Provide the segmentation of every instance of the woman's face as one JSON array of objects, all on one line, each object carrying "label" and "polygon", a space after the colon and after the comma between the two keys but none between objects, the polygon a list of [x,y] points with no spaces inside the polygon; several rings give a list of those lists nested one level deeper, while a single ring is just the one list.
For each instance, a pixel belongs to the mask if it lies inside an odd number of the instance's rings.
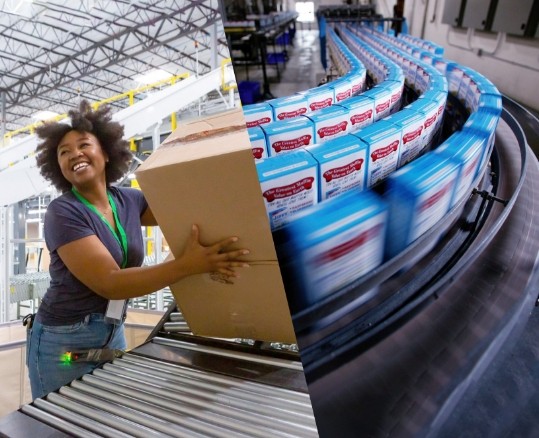
[{"label": "woman's face", "polygon": [[99,141],[93,134],[86,132],[79,132],[74,130],[67,133],[60,141],[57,150],[57,156],[59,165],[63,175],[71,184],[77,188],[86,186],[101,182],[105,183],[106,179],[105,170],[106,163],[108,159],[101,146]]}]

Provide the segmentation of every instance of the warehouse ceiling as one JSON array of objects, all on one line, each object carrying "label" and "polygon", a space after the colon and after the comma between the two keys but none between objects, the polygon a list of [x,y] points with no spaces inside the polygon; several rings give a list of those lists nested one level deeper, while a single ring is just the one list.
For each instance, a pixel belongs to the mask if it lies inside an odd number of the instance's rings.
[{"label": "warehouse ceiling", "polygon": [[[95,102],[123,93],[140,85],[133,78],[156,68],[162,69],[175,76],[186,72],[203,74],[219,66],[222,59],[229,57],[218,0],[33,0],[0,0],[0,91],[4,92],[2,98],[5,103],[5,122],[2,126],[6,133],[36,122],[31,116],[39,111],[46,110],[62,114],[79,103],[81,97]],[[119,109],[128,105],[125,100],[113,104]]]}]

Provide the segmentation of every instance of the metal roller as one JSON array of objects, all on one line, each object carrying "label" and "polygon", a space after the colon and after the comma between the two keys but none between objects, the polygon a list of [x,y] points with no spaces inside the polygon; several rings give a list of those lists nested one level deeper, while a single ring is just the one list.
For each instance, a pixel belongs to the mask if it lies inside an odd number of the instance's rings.
[{"label": "metal roller", "polygon": [[29,416],[41,421],[72,436],[79,438],[102,438],[101,435],[98,435],[66,421],[58,417],[37,408],[31,405],[26,405],[21,408],[21,411]]},{"label": "metal roller", "polygon": [[303,369],[300,362],[251,354],[234,351],[208,346],[159,337],[157,337],[152,341],[156,344],[169,346],[193,351],[202,352],[219,356],[227,357],[265,364],[301,371]]},{"label": "metal roller", "polygon": [[164,324],[164,330],[168,332],[191,332],[191,330],[187,323],[179,321],[180,322],[169,322]]},{"label": "metal roller", "polygon": [[[207,434],[211,429],[206,431],[206,434],[201,434],[194,428],[184,426],[171,415],[167,416],[163,409],[159,410],[159,415],[146,404],[136,400],[130,403],[129,401],[113,395],[110,390],[94,393],[84,391],[85,387],[80,381],[73,381],[70,387],[64,387],[60,388],[60,394],[71,402],[76,401],[80,402],[116,416],[120,419],[127,420],[139,426],[140,430],[149,429],[150,433],[140,435],[141,437],[150,436],[170,436],[182,438],[212,436]],[[113,396],[107,398],[107,392]]]},{"label": "metal roller", "polygon": [[169,316],[169,321],[172,322],[185,322],[185,320],[182,313],[178,312],[172,312]]},{"label": "metal roller", "polygon": [[[142,438],[152,436],[148,430],[144,431],[145,435],[139,434],[132,428],[129,429],[129,434],[121,432],[127,430],[121,425],[121,420],[117,417],[113,417],[107,421],[102,411],[99,416],[99,421],[96,421],[98,411],[82,404],[69,400],[64,403],[60,400],[65,398],[55,393],[51,393],[46,400],[40,399],[35,400],[35,406],[57,417],[70,422],[83,428],[96,433],[101,436],[113,438],[126,438],[134,436]],[[94,412],[89,414],[90,409]]]},{"label": "metal roller", "polygon": [[[273,415],[264,415],[251,410],[246,405],[242,409],[213,401],[211,402],[199,395],[193,394],[184,394],[165,388],[156,385],[138,381],[124,376],[119,376],[100,369],[96,369],[92,376],[88,375],[84,376],[86,381],[90,381],[94,384],[110,387],[110,384],[127,385],[133,389],[137,389],[143,393],[138,395],[141,398],[151,396],[153,401],[166,407],[173,401],[175,403],[183,403],[199,409],[229,417],[245,423],[253,427],[257,426],[262,428],[267,427],[275,431],[281,431],[285,433],[304,431],[311,429],[310,427],[279,418]],[[316,431],[315,425],[312,429]]]},{"label": "metal roller", "polygon": [[[112,362],[112,365],[118,366],[123,369],[127,369],[150,376],[155,376],[169,381],[173,381],[183,386],[197,390],[202,390],[208,392],[221,393],[250,402],[259,403],[262,398],[265,404],[289,411],[292,410],[299,412],[303,412],[312,418],[312,408],[309,402],[290,400],[272,394],[266,395],[262,395],[254,391],[224,384],[207,381],[178,372],[153,368],[148,366],[119,359]],[[105,365],[103,369],[111,369],[109,365]]]},{"label": "metal roller", "polygon": [[[112,385],[108,382],[98,379],[91,375],[85,375],[82,381],[75,381],[70,385],[80,391],[76,396],[81,397],[84,401],[86,396],[94,396],[150,414],[156,418],[179,424],[186,424],[196,430],[207,429],[206,436],[233,437],[261,437],[268,436],[268,430],[259,428],[251,424],[239,421],[233,418],[184,404],[168,399],[163,399],[123,385]],[[295,435],[277,433],[273,436],[290,437]],[[60,392],[70,389],[63,387]],[[110,388],[114,388],[114,392],[111,392]]]},{"label": "metal roller", "polygon": [[[285,404],[271,403],[268,399],[254,396],[249,399],[239,397],[229,391],[223,391],[223,388],[206,388],[199,386],[193,386],[188,379],[181,380],[169,376],[144,373],[139,370],[132,370],[113,364],[105,364],[103,370],[119,376],[128,378],[140,382],[145,382],[151,385],[162,389],[166,395],[167,391],[173,392],[196,398],[212,403],[233,407],[238,409],[261,414],[277,419],[310,425],[312,421],[312,414],[308,415],[294,410],[290,410],[291,406]],[[102,374],[96,370],[95,375],[102,376]]]},{"label": "metal roller", "polygon": [[166,371],[179,372],[183,375],[195,378],[218,383],[231,387],[234,387],[262,395],[278,397],[305,403],[310,406],[310,399],[308,394],[278,387],[273,387],[255,382],[248,381],[229,376],[212,373],[202,370],[190,368],[181,365],[168,363],[145,357],[127,353],[123,355],[121,360],[142,364],[157,369],[161,369]]}]

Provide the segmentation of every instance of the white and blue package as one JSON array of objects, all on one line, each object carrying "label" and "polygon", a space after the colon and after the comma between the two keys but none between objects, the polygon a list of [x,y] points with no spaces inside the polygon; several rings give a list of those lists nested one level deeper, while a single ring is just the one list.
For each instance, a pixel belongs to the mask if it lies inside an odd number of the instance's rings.
[{"label": "white and blue package", "polygon": [[256,162],[256,166],[266,209],[272,231],[281,228],[293,214],[310,207],[318,202],[318,163],[305,149],[289,153],[272,157]]},{"label": "white and blue package", "polygon": [[436,118],[433,135],[435,135],[442,128],[444,111],[446,106],[447,98],[447,92],[434,90],[429,90],[423,95],[419,98],[429,100],[436,103],[438,107],[437,111]]},{"label": "white and blue package", "polygon": [[361,191],[365,190],[366,169],[368,148],[367,144],[353,135],[347,134],[347,135],[322,143],[307,147],[306,150],[311,153],[318,163],[319,198],[319,202],[336,196],[350,190]]},{"label": "white and blue package", "polygon": [[317,111],[324,108],[331,106],[334,102],[334,91],[330,86],[324,85],[319,87],[313,88],[303,91],[296,93],[303,95],[307,98],[309,109],[311,111]]},{"label": "white and blue package", "polygon": [[250,105],[246,105],[242,108],[246,122],[247,129],[249,128],[273,122],[273,108],[268,103],[264,102]]},{"label": "white and blue package", "polygon": [[314,125],[312,121],[305,117],[301,116],[296,118],[267,124],[262,127],[265,133],[269,156],[274,156],[279,154],[288,153],[296,149],[304,147],[314,143]]},{"label": "white and blue package", "polygon": [[454,62],[448,61],[446,65],[446,76],[448,83],[448,92],[456,96],[458,93],[461,81],[463,77],[463,71],[462,66]]},{"label": "white and blue package", "polygon": [[388,231],[386,243],[386,255],[388,259],[397,255],[413,242],[436,224],[449,211],[459,172],[459,163],[445,156],[429,153],[417,159],[398,170],[388,177],[387,188],[384,198],[388,203],[389,207]]},{"label": "white and blue package", "polygon": [[260,126],[255,126],[247,129],[249,136],[253,157],[256,160],[262,159],[268,157],[266,139],[264,132]]},{"label": "white and blue package", "polygon": [[340,104],[340,105],[348,110],[349,132],[354,132],[367,126],[374,122],[374,100],[363,94],[358,96],[355,96]]},{"label": "white and blue package", "polygon": [[368,97],[374,100],[374,122],[375,122],[389,115],[391,107],[391,90],[385,87],[383,83],[374,87],[364,92],[363,95]]},{"label": "white and blue package", "polygon": [[406,108],[386,118],[385,121],[394,124],[402,130],[402,142],[401,144],[397,167],[399,168],[421,155],[424,150],[422,137],[424,117],[422,113],[419,113],[409,108]]},{"label": "white and blue package", "polygon": [[384,83],[387,88],[389,88],[391,94],[390,107],[390,114],[393,114],[399,111],[401,107],[401,99],[403,91],[403,86],[400,82],[394,81],[385,81]]},{"label": "white and blue package", "polygon": [[474,133],[481,136],[486,139],[486,146],[478,168],[482,169],[485,163],[490,157],[494,145],[495,137],[495,132],[500,119],[499,116],[487,110],[487,111],[480,108],[477,112],[472,113],[462,128],[462,132],[467,132]]},{"label": "white and blue package", "polygon": [[459,132],[452,134],[448,139],[429,154],[441,155],[454,160],[459,163],[459,174],[451,206],[464,199],[471,194],[472,189],[472,185],[479,171],[479,167],[487,147],[487,140],[481,136],[477,135],[472,132]]},{"label": "white and blue package", "polygon": [[334,90],[335,99],[335,103],[338,103],[347,99],[352,96],[352,82],[344,77],[341,77],[329,83],[328,82],[328,86]]},{"label": "white and blue package", "polygon": [[279,121],[296,118],[309,112],[308,100],[304,95],[298,94],[277,98],[267,101],[273,109],[273,118],[275,121]]},{"label": "white and blue package", "polygon": [[497,116],[500,116],[502,111],[502,100],[501,95],[487,94],[482,93],[479,98],[478,105],[477,109],[489,112]]},{"label": "white and blue package", "polygon": [[366,69],[362,66],[358,69],[349,73],[347,77],[350,81],[352,85],[352,97],[364,91],[366,82]]},{"label": "white and blue package", "polygon": [[367,179],[366,181],[367,187],[373,187],[382,181],[391,173],[397,169],[399,155],[402,138],[402,129],[390,123],[385,120],[381,120],[353,134],[368,144],[369,148],[367,166]]},{"label": "white and blue package", "polygon": [[332,106],[307,115],[308,118],[313,121],[315,129],[315,139],[314,143],[322,142],[345,134],[349,131],[348,110],[342,106],[336,105],[332,105]]},{"label": "white and blue package", "polygon": [[294,256],[305,304],[310,305],[330,296],[334,292],[370,272],[381,264],[383,259],[387,213],[387,208],[383,200],[371,192],[367,191],[361,193],[349,192],[319,204],[294,218],[286,227],[294,252]]},{"label": "white and blue package", "polygon": [[437,103],[427,99],[419,99],[412,105],[415,105],[414,108],[423,115],[424,119],[423,128],[422,139],[424,150],[426,150],[433,146],[434,136],[436,132],[438,113],[438,109],[439,107]]}]

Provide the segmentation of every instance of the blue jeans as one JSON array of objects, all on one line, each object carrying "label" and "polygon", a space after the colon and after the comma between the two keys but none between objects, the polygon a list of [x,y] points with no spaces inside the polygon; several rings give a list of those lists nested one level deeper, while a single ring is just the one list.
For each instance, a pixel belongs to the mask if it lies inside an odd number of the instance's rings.
[{"label": "blue jeans", "polygon": [[60,326],[45,326],[35,320],[31,329],[27,331],[27,363],[32,394],[33,399],[42,397],[49,393],[90,372],[102,364],[99,362],[76,362],[66,363],[62,360],[66,352],[81,352],[85,350],[107,348],[125,350],[126,346],[123,323],[113,324],[104,321],[104,314],[90,314],[82,321],[72,325]]}]

